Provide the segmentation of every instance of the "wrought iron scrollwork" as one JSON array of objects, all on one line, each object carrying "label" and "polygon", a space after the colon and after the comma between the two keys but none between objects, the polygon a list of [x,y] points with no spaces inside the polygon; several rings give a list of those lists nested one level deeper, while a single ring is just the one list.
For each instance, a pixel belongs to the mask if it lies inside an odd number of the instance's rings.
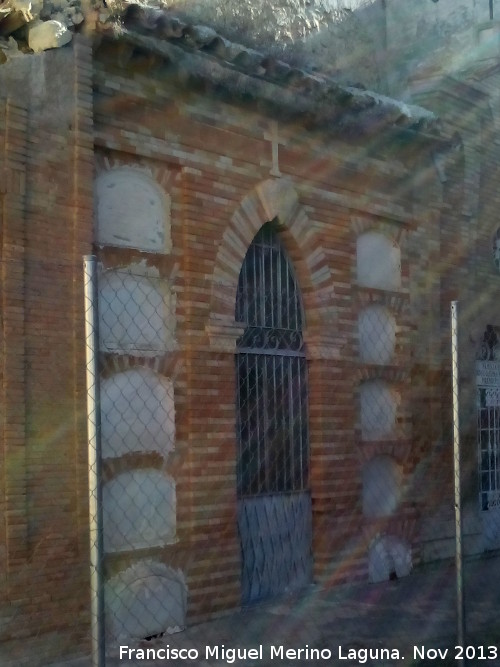
[{"label": "wrought iron scrollwork", "polygon": [[500,360],[499,338],[496,329],[491,325],[487,325],[480,346],[478,353],[478,359],[482,361],[496,361]]},{"label": "wrought iron scrollwork", "polygon": [[271,329],[263,327],[248,327],[237,342],[239,352],[248,351],[262,351],[266,350],[271,351],[292,352],[290,353],[300,354],[304,352],[304,343],[302,331],[298,331],[283,329]]}]

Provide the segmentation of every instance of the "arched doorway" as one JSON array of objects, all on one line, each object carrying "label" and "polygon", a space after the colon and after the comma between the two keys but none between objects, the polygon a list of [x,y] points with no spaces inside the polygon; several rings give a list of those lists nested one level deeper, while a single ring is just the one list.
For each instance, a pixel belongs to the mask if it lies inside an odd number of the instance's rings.
[{"label": "arched doorway", "polygon": [[235,318],[247,327],[237,343],[236,367],[237,385],[237,472],[238,520],[242,559],[242,603],[246,604],[272,598],[305,585],[310,581],[312,570],[311,541],[311,500],[309,488],[309,440],[307,394],[307,369],[302,332],[303,312],[299,288],[291,265],[279,240],[275,222],[265,224],[255,237],[246,254],[239,277]]}]

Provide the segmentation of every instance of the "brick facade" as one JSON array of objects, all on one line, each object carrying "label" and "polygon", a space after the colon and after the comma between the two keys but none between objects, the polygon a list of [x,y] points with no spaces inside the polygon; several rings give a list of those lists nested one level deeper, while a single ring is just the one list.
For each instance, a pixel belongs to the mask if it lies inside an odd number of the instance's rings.
[{"label": "brick facade", "polygon": [[[91,250],[93,158],[90,48],[77,43],[71,53],[56,53],[25,61],[17,71],[2,68],[2,87],[10,96],[2,100],[0,132],[2,183],[1,203],[2,217],[1,264],[2,276],[2,527],[0,531],[2,562],[2,654],[23,665],[24,644],[10,641],[31,637],[30,653],[43,649],[61,652],[60,640],[66,653],[78,652],[87,645],[88,595],[82,593],[88,586],[87,480],[85,423],[82,412],[85,400],[84,351],[82,347],[82,254]],[[27,84],[28,94],[20,90],[18,76]],[[75,94],[65,97],[67,87]]]},{"label": "brick facade", "polygon": [[[176,481],[178,542],[140,554],[182,570],[188,584],[188,624],[240,606],[240,548],[236,521],[235,372],[234,356],[242,325],[233,319],[240,268],[251,241],[265,222],[278,219],[280,239],[293,265],[303,298],[309,391],[314,580],[325,585],[367,579],[369,546],[382,535],[393,535],[411,547],[413,565],[445,552],[437,547],[446,502],[451,503],[452,481],[449,417],[448,305],[450,297],[475,294],[467,282],[478,255],[483,264],[488,255],[487,207],[482,208],[473,244],[460,200],[465,169],[467,187],[475,188],[474,157],[449,150],[454,124],[440,138],[376,128],[361,140],[311,124],[278,118],[271,105],[245,104],[170,76],[143,57],[131,62],[122,46],[104,41],[93,49],[81,38],[69,48],[30,57],[19,66],[31,92],[21,105],[15,82],[20,70],[4,65],[0,78],[10,96],[0,99],[0,170],[2,301],[2,432],[0,496],[0,554],[2,614],[0,636],[17,665],[34,663],[14,640],[29,637],[29,651],[52,657],[88,650],[88,542],[82,272],[82,256],[95,250],[103,271],[145,263],[149,271],[167,282],[175,300],[175,349],[153,355],[101,354],[102,378],[133,368],[147,368],[173,381],[175,400],[175,455],[167,459],[166,472]],[[94,244],[93,186],[100,174],[123,167],[143,170],[170,197],[171,248],[166,252]],[[400,287],[389,289],[366,286],[358,281],[356,258],[358,238],[375,231],[401,251]],[[363,467],[376,456],[393,460],[402,471],[402,493],[396,509],[387,516],[369,518],[363,515]],[[394,357],[384,365],[361,362],[358,319],[367,306],[383,306],[396,321]],[[394,428],[389,436],[372,441],[363,434],[360,404],[363,385],[381,382],[398,396]],[[151,458],[126,458],[103,466],[106,481],[131,466],[156,465]],[[134,563],[134,553],[119,553],[106,558],[107,577]],[[279,120],[279,177],[267,133]],[[441,181],[434,161],[444,155],[447,181]]]}]

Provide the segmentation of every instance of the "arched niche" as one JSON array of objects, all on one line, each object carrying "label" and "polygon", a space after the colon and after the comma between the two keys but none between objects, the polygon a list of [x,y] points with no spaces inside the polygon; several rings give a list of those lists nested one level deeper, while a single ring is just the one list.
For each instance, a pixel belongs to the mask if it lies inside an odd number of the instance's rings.
[{"label": "arched niche", "polygon": [[187,586],[182,572],[176,571],[162,563],[149,560],[142,560],[108,580],[105,589],[107,635],[114,639],[139,639],[165,633],[173,633],[182,630],[185,626],[187,599]]},{"label": "arched niche", "polygon": [[358,284],[365,287],[394,291],[401,289],[401,255],[399,246],[381,232],[369,231],[360,235],[357,240],[357,278]]},{"label": "arched niche", "polygon": [[368,557],[368,567],[369,581],[373,583],[406,576],[411,572],[412,566],[412,561],[411,548],[404,539],[391,535],[383,535],[377,537],[370,545]]},{"label": "arched niche", "polygon": [[358,319],[359,345],[361,362],[372,364],[389,364],[392,360],[394,355],[396,336],[396,323],[395,319],[386,307],[379,305],[370,305],[362,310],[359,314]]},{"label": "arched niche", "polygon": [[174,389],[172,381],[144,368],[132,368],[101,380],[101,424],[102,458],[118,457],[129,453],[142,452],[157,452],[164,457],[174,449],[175,437],[175,422]]},{"label": "arched niche", "polygon": [[362,471],[362,490],[363,512],[364,516],[375,518],[386,517],[392,515],[399,505],[402,491],[402,469],[390,456],[376,456],[364,464]]},{"label": "arched niche", "polygon": [[103,512],[104,552],[113,552],[126,551],[164,545],[175,542],[176,536],[176,492],[174,479],[157,469],[141,469],[122,473],[103,485]]},{"label": "arched niche", "polygon": [[98,302],[100,347],[101,351],[135,354],[142,356],[155,355],[175,348],[175,299],[166,280],[151,276],[139,275],[121,269],[104,271],[99,278],[99,297]]},{"label": "arched niche", "polygon": [[170,198],[150,175],[138,169],[129,167],[120,167],[100,173],[95,183],[95,215],[97,244],[134,248],[152,252],[171,252],[170,215]]},{"label": "arched niche", "polygon": [[383,380],[371,380],[361,384],[360,389],[360,411],[362,440],[378,440],[389,439],[395,435],[396,418],[399,401],[399,394],[395,391]]}]

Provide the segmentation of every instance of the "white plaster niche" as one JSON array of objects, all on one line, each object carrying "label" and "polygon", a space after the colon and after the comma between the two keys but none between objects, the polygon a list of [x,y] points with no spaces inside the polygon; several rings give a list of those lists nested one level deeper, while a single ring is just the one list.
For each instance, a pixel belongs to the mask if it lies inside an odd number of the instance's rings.
[{"label": "white plaster niche", "polygon": [[175,439],[175,415],[173,382],[148,369],[134,368],[101,380],[101,424],[102,458],[118,457],[129,453],[156,452],[165,457],[174,449]]},{"label": "white plaster niche", "polygon": [[126,247],[152,252],[167,253],[171,251],[170,212],[170,198],[146,171],[139,168],[120,167],[100,173],[95,183],[95,206],[96,236],[98,244]]},{"label": "white plaster niche", "polygon": [[388,309],[383,306],[377,305],[372,305],[363,309],[360,313],[358,318],[358,322],[360,357],[362,362],[370,364],[389,364],[393,358],[394,354],[396,337],[396,321]]},{"label": "white plaster niche", "polygon": [[175,482],[171,477],[156,469],[141,469],[122,473],[103,485],[103,518],[104,548],[105,552],[119,552],[170,544],[176,541],[176,495]]},{"label": "white plaster niche", "polygon": [[360,387],[360,408],[362,440],[378,440],[389,439],[395,436],[395,430],[397,410],[400,399],[399,394],[395,391],[385,382],[381,380],[373,380],[362,383]]},{"label": "white plaster niche", "polygon": [[401,255],[399,246],[387,236],[378,232],[370,231],[359,236],[357,240],[357,278],[358,284],[367,287],[392,291],[398,291],[401,287]]},{"label": "white plaster niche", "polygon": [[[144,275],[123,269],[113,269],[101,273],[99,280],[99,296],[98,300],[100,349],[107,352],[124,353],[141,356],[151,356],[175,349],[175,329],[176,325],[175,310],[175,298],[170,289],[168,281],[153,275]],[[133,266],[132,270],[139,268]]]},{"label": "white plaster niche", "polygon": [[402,470],[395,460],[388,456],[377,456],[365,463],[362,472],[362,490],[363,512],[364,516],[376,518],[391,516],[399,506],[402,490]]},{"label": "white plaster niche", "polygon": [[410,574],[412,567],[411,547],[404,540],[392,535],[383,535],[377,537],[370,546],[368,558],[368,565],[369,581],[373,583],[387,581],[392,578],[400,578]]},{"label": "white plaster niche", "polygon": [[105,590],[107,635],[116,640],[122,640],[130,638],[146,638],[165,633],[172,634],[184,629],[187,603],[187,587],[183,573],[157,561],[145,560],[136,563],[107,581]]}]

